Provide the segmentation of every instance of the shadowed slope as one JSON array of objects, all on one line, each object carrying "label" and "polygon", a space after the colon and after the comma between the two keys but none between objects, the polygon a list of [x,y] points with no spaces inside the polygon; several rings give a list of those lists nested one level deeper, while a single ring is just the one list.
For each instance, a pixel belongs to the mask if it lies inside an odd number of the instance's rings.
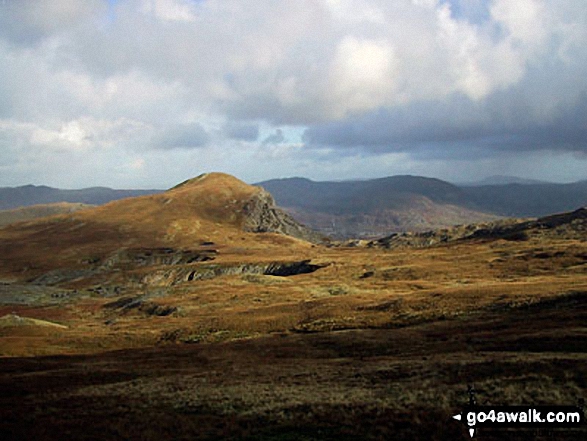
[{"label": "shadowed slope", "polygon": [[378,237],[392,232],[405,231],[422,231],[460,224],[494,220],[498,217],[490,213],[480,211],[476,205],[470,203],[462,189],[450,183],[437,179],[414,176],[393,176],[384,178],[361,181],[317,182],[301,178],[279,179],[262,182],[258,184],[272,193],[281,206],[288,209],[297,219],[317,230],[338,238],[359,238]]}]

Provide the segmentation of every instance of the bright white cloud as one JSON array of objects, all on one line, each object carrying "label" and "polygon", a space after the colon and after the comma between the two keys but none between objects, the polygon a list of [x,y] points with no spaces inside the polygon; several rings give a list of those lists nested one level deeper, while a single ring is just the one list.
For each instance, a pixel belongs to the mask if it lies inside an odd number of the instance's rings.
[{"label": "bright white cloud", "polygon": [[331,98],[334,102],[333,111],[333,117],[342,117],[349,111],[361,111],[376,108],[392,100],[395,89],[397,62],[392,45],[384,41],[362,40],[352,37],[345,37],[337,47],[330,73],[330,81],[332,85]]},{"label": "bright white cloud", "polygon": [[490,9],[492,17],[499,23],[501,23],[505,29],[513,39],[522,44],[540,46],[544,41],[548,34],[549,29],[547,21],[548,13],[547,9],[541,0],[518,0],[514,1],[502,0],[494,0]]},{"label": "bright white cloud", "polygon": [[[33,0],[0,2],[0,101],[0,164],[16,163],[34,151],[99,155],[106,170],[115,170],[116,152],[127,152],[126,164],[142,164],[124,168],[130,174],[141,171],[141,180],[157,167],[157,148],[180,161],[190,154],[199,159],[186,163],[231,167],[235,156],[249,151],[248,166],[253,167],[255,156],[250,149],[271,149],[270,161],[262,166],[283,175],[282,167],[303,160],[285,152],[299,152],[299,142],[290,142],[286,127],[319,135],[321,147],[314,145],[301,170],[325,148],[341,154],[340,144],[382,155],[392,149],[408,152],[417,141],[430,135],[443,138],[443,142],[477,140],[500,130],[511,138],[518,137],[511,149],[545,148],[545,144],[535,147],[536,134],[554,131],[564,143],[549,138],[551,150],[587,151],[581,140],[583,119],[572,117],[574,109],[582,109],[587,88],[587,9],[581,0],[297,0],[292,2],[225,0],[122,0],[116,1]],[[262,143],[270,134],[283,134],[281,143]]]},{"label": "bright white cloud", "polygon": [[143,147],[155,129],[142,122],[122,118],[114,120],[98,120],[92,117],[82,117],[61,123],[57,122],[43,124],[15,122],[11,120],[0,120],[0,139],[4,142],[0,147],[19,146],[22,150],[73,151],[117,148],[121,146],[135,147],[142,141]]},{"label": "bright white cloud", "polygon": [[141,11],[146,14],[150,14],[162,20],[169,21],[178,21],[191,22],[195,20],[195,6],[193,1],[179,0],[143,0]]}]

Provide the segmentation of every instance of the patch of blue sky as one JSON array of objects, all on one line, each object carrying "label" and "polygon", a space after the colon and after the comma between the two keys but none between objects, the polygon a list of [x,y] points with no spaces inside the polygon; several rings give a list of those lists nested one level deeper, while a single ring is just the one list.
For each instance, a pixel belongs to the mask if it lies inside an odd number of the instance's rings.
[{"label": "patch of blue sky", "polygon": [[477,25],[481,25],[487,23],[490,19],[490,0],[441,0],[441,4],[450,4],[451,13],[454,18],[458,20],[464,20]]},{"label": "patch of blue sky", "polygon": [[[299,144],[303,143],[302,137],[306,129],[306,126],[295,126],[285,125],[277,127],[267,124],[260,124],[259,131],[258,141],[265,141],[269,139],[270,143],[285,144]],[[273,141],[277,141],[279,138],[279,142],[270,142]]]},{"label": "patch of blue sky", "polygon": [[116,7],[120,0],[107,0],[108,6],[108,8],[106,16],[106,22],[109,23],[113,23],[116,19]]}]

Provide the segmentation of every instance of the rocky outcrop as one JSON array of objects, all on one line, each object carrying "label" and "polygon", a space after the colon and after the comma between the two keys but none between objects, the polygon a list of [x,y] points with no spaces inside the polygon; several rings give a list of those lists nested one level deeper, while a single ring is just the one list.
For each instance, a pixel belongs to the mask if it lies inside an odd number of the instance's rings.
[{"label": "rocky outcrop", "polygon": [[444,243],[466,240],[493,240],[524,241],[534,237],[541,237],[546,236],[560,239],[583,240],[587,239],[587,208],[581,208],[572,212],[557,214],[537,219],[524,220],[520,219],[507,219],[488,223],[468,225],[419,233],[396,233],[368,243],[368,247],[399,248],[423,248]]},{"label": "rocky outcrop", "polygon": [[329,265],[328,263],[318,264],[311,263],[311,260],[302,260],[300,261],[287,261],[264,263],[222,264],[200,264],[192,266],[182,266],[176,267],[172,266],[155,268],[135,281],[145,286],[170,286],[180,284],[186,282],[194,282],[202,280],[208,280],[223,276],[246,275],[257,275],[286,277],[311,273],[316,271]]},{"label": "rocky outcrop", "polygon": [[108,258],[102,263],[102,267],[110,268],[126,264],[134,266],[175,265],[209,261],[214,260],[219,251],[214,249],[188,250],[180,250],[168,247],[160,247],[156,248],[134,248],[122,249],[116,252]]},{"label": "rocky outcrop", "polygon": [[267,264],[247,264],[233,265],[199,266],[191,270],[185,277],[178,279],[178,281],[189,281],[209,279],[226,275],[238,275],[242,274],[265,275],[285,277],[311,273],[328,265],[325,264],[312,264],[310,260],[301,260],[303,261],[285,262],[275,262]]},{"label": "rocky outcrop", "polygon": [[178,311],[177,307],[169,305],[162,305],[152,302],[143,300],[139,297],[134,298],[132,297],[124,297],[113,302],[108,303],[104,305],[104,309],[116,310],[123,314],[125,314],[133,310],[135,310],[149,316],[154,316],[163,317],[171,315]]},{"label": "rocky outcrop", "polygon": [[323,236],[299,223],[286,213],[275,205],[275,202],[271,194],[261,188],[244,206],[244,210],[245,219],[243,227],[245,231],[254,232],[268,232],[285,234],[300,239],[315,243],[319,243],[325,240]]}]

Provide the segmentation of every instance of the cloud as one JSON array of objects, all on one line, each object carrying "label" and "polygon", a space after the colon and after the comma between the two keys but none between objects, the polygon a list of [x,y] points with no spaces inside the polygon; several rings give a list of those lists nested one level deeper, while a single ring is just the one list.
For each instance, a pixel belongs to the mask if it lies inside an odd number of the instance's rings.
[{"label": "cloud", "polygon": [[374,154],[386,151],[413,152],[419,156],[428,150],[431,157],[453,157],[456,151],[460,156],[463,146],[476,156],[498,155],[504,151],[557,150],[587,152],[587,94],[583,93],[573,100],[552,108],[539,117],[531,111],[531,104],[524,100],[519,91],[509,91],[494,95],[481,105],[462,95],[456,95],[441,101],[422,102],[392,109],[383,109],[353,118],[314,126],[306,130],[303,139],[312,147],[333,146],[363,150]]},{"label": "cloud", "polygon": [[30,151],[87,151],[117,148],[122,145],[135,146],[139,143],[145,143],[153,129],[141,122],[123,118],[112,120],[99,120],[92,117],[83,117],[59,123],[46,124],[17,122],[10,120],[0,120],[0,149],[13,148]]},{"label": "cloud", "polygon": [[282,129],[276,129],[274,133],[268,136],[263,140],[263,144],[279,144],[284,142],[285,138]]},{"label": "cloud", "polygon": [[171,126],[166,128],[160,133],[155,136],[151,143],[154,148],[161,149],[188,149],[199,148],[207,145],[210,139],[210,136],[206,130],[198,123],[194,123],[190,124],[183,124]]},{"label": "cloud", "polygon": [[[137,179],[157,174],[157,152],[185,162],[188,153],[222,159],[229,169],[234,155],[248,148],[268,149],[271,143],[299,142],[289,134],[305,132],[305,158],[295,154],[288,161],[296,170],[312,169],[308,160],[320,161],[326,150],[332,163],[334,157],[405,155],[423,162],[466,157],[470,162],[510,152],[522,155],[534,152],[585,152],[585,94],[587,90],[587,11],[582,0],[299,0],[293,2],[222,0],[124,0],[116,1],[32,0],[0,2],[0,77],[0,164],[17,164],[27,161],[32,152],[57,152],[61,155],[101,155],[104,161],[103,176],[106,181],[117,159],[110,152],[126,152],[130,164],[137,156],[145,160]],[[277,155],[262,166],[281,174],[284,166]],[[282,127],[270,135],[259,128]],[[30,166],[26,173],[42,173]],[[261,167],[251,159],[248,167]]]},{"label": "cloud", "polygon": [[96,15],[104,14],[107,10],[105,1],[95,0],[80,1],[76,0],[33,0],[19,1],[9,0],[0,3],[0,35],[15,44],[23,45],[36,44],[42,40],[62,33],[94,19]]},{"label": "cloud", "polygon": [[231,139],[246,141],[252,142],[257,140],[259,135],[259,125],[243,124],[229,121],[223,128],[223,131],[226,136]]},{"label": "cloud", "polygon": [[394,49],[390,42],[365,39],[360,40],[354,37],[348,36],[339,43],[333,60],[330,80],[332,97],[337,103],[344,102],[345,106],[339,106],[340,114],[335,116],[344,116],[347,111],[360,111],[376,108],[386,103],[392,97],[396,90],[396,81],[398,65]]},{"label": "cloud", "polygon": [[143,0],[141,12],[154,16],[162,20],[167,21],[192,22],[195,20],[196,8],[195,2],[187,0]]}]

